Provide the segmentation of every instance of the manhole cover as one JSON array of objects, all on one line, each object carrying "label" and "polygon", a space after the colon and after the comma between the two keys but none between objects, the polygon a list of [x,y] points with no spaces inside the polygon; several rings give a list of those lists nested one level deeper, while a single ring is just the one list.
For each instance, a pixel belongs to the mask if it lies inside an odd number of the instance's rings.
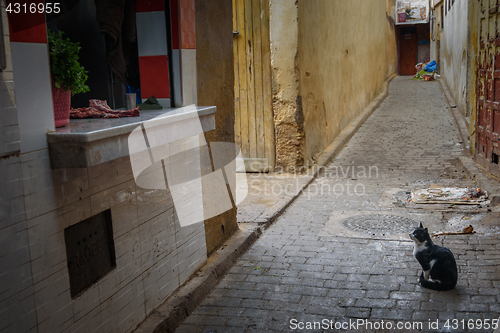
[{"label": "manhole cover", "polygon": [[375,234],[388,234],[409,233],[415,229],[419,223],[414,220],[404,217],[392,215],[378,214],[374,214],[372,215],[359,215],[347,218],[341,222],[344,227],[351,230]]}]

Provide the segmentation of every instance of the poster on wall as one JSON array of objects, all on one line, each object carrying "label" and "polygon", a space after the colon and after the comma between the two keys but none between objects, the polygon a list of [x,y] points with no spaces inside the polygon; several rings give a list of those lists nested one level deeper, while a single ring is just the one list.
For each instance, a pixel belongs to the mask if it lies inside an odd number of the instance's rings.
[{"label": "poster on wall", "polygon": [[420,24],[429,22],[429,0],[396,0],[396,13],[397,15],[396,20],[396,24]]}]

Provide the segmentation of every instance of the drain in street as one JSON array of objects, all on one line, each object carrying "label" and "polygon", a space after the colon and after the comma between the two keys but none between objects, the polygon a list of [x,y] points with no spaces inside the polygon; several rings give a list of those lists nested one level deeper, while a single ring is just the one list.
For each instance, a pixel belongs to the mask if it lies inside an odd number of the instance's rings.
[{"label": "drain in street", "polygon": [[413,230],[418,223],[414,220],[401,216],[382,214],[375,214],[371,215],[358,215],[347,218],[341,221],[343,227],[355,231],[364,232],[376,235],[395,234],[408,232],[409,230]]}]

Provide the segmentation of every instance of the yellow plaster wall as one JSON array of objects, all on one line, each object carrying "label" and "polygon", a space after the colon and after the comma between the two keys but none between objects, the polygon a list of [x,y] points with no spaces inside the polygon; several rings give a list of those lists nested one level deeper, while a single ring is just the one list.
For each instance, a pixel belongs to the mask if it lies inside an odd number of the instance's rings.
[{"label": "yellow plaster wall", "polygon": [[349,0],[312,0],[308,1],[299,1],[298,10],[299,41],[298,45],[300,70],[299,93],[302,98],[304,121],[305,143],[304,159],[309,162],[322,152],[349,123],[355,117],[381,92],[384,80],[396,71],[396,49],[394,23],[391,15],[394,8],[394,0]]}]

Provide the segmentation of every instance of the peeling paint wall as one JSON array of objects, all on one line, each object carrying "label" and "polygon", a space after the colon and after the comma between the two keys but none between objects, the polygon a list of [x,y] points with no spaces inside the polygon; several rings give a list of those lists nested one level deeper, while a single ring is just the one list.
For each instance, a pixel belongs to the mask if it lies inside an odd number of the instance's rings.
[{"label": "peeling paint wall", "polygon": [[[305,162],[313,161],[358,114],[380,93],[387,77],[396,72],[396,45],[393,15],[394,1],[387,0],[354,0],[348,1],[314,0],[312,1],[299,1],[298,10],[298,37],[299,57],[295,56],[299,63],[300,73],[294,72],[291,78],[295,79],[298,74],[300,86],[297,100],[301,101],[303,117],[303,130],[306,139],[301,141]],[[294,91],[296,91],[295,81],[292,81]],[[295,32],[287,31],[288,37]],[[294,102],[290,97],[290,106]]]},{"label": "peeling paint wall", "polygon": [[452,5],[448,6],[448,1],[445,1],[445,6],[449,7],[445,10],[444,21],[444,28],[441,34],[441,73],[447,85],[461,112],[467,117],[470,115],[470,105],[468,102],[468,78],[467,74],[468,70],[468,25],[466,24],[468,19],[468,0],[456,0]]},{"label": "peeling paint wall", "polygon": [[298,24],[298,1],[282,0],[270,0],[270,31],[273,105],[275,128],[276,158],[276,167],[287,169],[292,172],[304,164],[304,137],[302,100],[299,95],[299,52],[298,47],[299,43]]}]

